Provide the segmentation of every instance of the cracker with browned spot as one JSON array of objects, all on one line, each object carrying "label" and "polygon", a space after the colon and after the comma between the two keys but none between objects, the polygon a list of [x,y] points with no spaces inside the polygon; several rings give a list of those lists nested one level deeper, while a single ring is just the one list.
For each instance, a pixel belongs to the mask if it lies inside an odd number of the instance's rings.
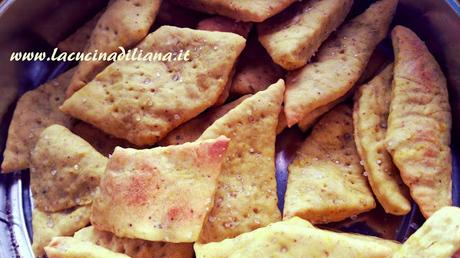
[{"label": "cracker with browned spot", "polygon": [[235,34],[223,32],[212,32],[167,26],[163,26],[144,39],[137,47],[145,52],[153,52],[164,53],[173,52],[178,53],[185,49],[190,50],[190,60],[165,62],[124,60],[116,62],[110,65],[91,82],[64,102],[60,109],[67,113],[93,125],[107,133],[119,138],[125,139],[139,146],[145,146],[152,145],[165,136],[171,130],[194,117],[215,103],[223,91],[228,79],[232,68],[245,43],[244,38]]},{"label": "cracker with browned spot", "polygon": [[72,34],[62,41],[58,43],[57,47],[62,51],[71,53],[72,52],[83,52],[89,41],[92,32],[96,26],[97,23],[103,12],[98,12],[94,17],[79,28]]},{"label": "cracker with browned spot", "polygon": [[98,152],[88,143],[62,126],[58,125],[52,125],[44,130],[37,141],[36,145],[31,154],[30,168],[31,184],[31,188],[34,199],[34,205],[39,209],[48,212],[54,212],[78,206],[91,204],[95,191],[99,184],[100,178],[104,172],[108,159]]},{"label": "cracker with browned spot", "polygon": [[198,238],[206,216],[212,207],[217,181],[228,145],[230,140],[222,135],[212,139],[171,146],[140,150],[116,148],[108,163],[106,171],[101,180],[100,190],[93,203],[91,219],[92,224],[96,229],[112,232],[118,237],[135,238],[152,241],[160,241],[180,243],[195,242]]},{"label": "cracker with browned spot", "polygon": [[276,181],[275,176],[274,158],[276,131],[284,90],[284,82],[281,80],[270,86],[267,90],[259,92],[245,100],[239,105],[231,110],[207,129],[199,139],[211,139],[223,134],[231,139],[222,168],[222,172],[218,179],[218,186],[215,197],[215,202],[201,233],[200,242],[220,241],[226,238],[230,238],[280,220],[280,213],[277,206]]},{"label": "cracker with browned spot", "polygon": [[155,242],[137,239],[124,238],[120,238],[109,232],[97,230],[92,226],[81,229],[75,233],[74,238],[83,241],[87,241],[106,248],[115,252],[122,253],[134,258],[160,258],[164,257],[169,258],[190,258],[194,257],[193,246],[191,243],[179,243]]},{"label": "cracker with browned spot", "polygon": [[25,169],[29,167],[30,156],[30,152],[33,148],[39,136],[44,129],[50,125],[55,124],[59,124],[69,128],[73,122],[73,119],[60,111],[59,106],[63,103],[65,95],[65,89],[72,75],[73,70],[69,71],[31,91],[27,92],[19,99],[9,128],[6,148],[3,155],[4,159],[2,165],[2,172],[11,172],[17,170]]},{"label": "cracker with browned spot", "polygon": [[373,209],[376,205],[362,168],[353,137],[352,109],[345,105],[340,105],[325,115],[314,127],[311,134],[302,144],[298,151],[294,160],[288,167],[289,173],[287,188],[285,197],[284,218],[299,216],[315,224],[339,221],[366,211]]},{"label": "cracker with browned spot", "polygon": [[119,253],[114,252],[110,250],[87,241],[83,241],[76,239],[72,237],[54,237],[50,243],[44,248],[48,258],[129,258],[129,256]]},{"label": "cracker with browned spot", "polygon": [[44,212],[34,208],[32,215],[33,235],[33,241],[32,248],[36,257],[41,257],[45,254],[43,248],[50,242],[53,237],[60,236],[71,236],[80,229],[85,227],[89,222],[90,212],[91,208],[88,206],[82,206],[59,212],[51,213]]},{"label": "cracker with browned spot", "polygon": [[446,80],[440,67],[425,45],[413,31],[401,26],[397,26],[392,33],[393,48],[395,52],[394,80],[392,89],[390,111],[388,121],[388,130],[386,136],[386,146],[391,155],[395,164],[399,169],[403,181],[409,188],[412,197],[425,217],[429,217],[432,213],[444,206],[450,206],[452,202],[452,183],[451,176],[452,172],[450,143],[451,137],[451,113]]},{"label": "cracker with browned spot", "polygon": [[247,21],[260,22],[280,12],[296,0],[279,0],[275,1],[269,0],[259,0],[255,1],[251,0],[173,0],[173,2],[185,7],[200,11],[229,17],[239,21]]},{"label": "cracker with browned spot", "polygon": [[460,208],[447,206],[440,209],[432,214],[417,231],[410,236],[396,253],[391,257],[396,258],[419,258],[423,257],[450,258],[455,255],[456,251],[460,250]]},{"label": "cracker with browned spot", "polygon": [[388,65],[383,71],[367,84],[361,86],[355,95],[353,116],[355,141],[358,152],[363,162],[364,167],[368,174],[368,179],[371,187],[376,197],[387,213],[398,215],[402,215],[406,214],[411,210],[411,206],[407,188],[402,182],[399,172],[393,163],[390,155],[386,150],[384,144],[391,98],[391,87],[393,76],[393,65]]},{"label": "cracker with browned spot", "polygon": [[186,142],[192,142],[199,138],[206,129],[210,126],[218,119],[240,104],[244,100],[250,95],[246,95],[236,100],[222,106],[212,108],[208,110],[196,117],[178,127],[172,131],[164,138],[158,144],[162,146],[182,144]]},{"label": "cracker with browned spot", "polygon": [[365,12],[343,25],[339,30],[324,43],[315,57],[315,61],[303,67],[288,74],[287,81],[287,87],[285,97],[285,110],[284,108],[289,128],[297,123],[308,114],[317,108],[328,104],[346,94],[355,84],[365,69],[370,57],[378,43],[386,37],[392,18],[397,6],[398,0],[379,0],[371,5]]},{"label": "cracker with browned spot", "polygon": [[300,68],[306,64],[318,49],[323,41],[343,22],[351,8],[353,0],[308,0],[295,3],[281,13],[261,23],[257,27],[260,41],[275,62],[287,70],[292,70]]},{"label": "cracker with browned spot", "polygon": [[196,258],[248,257],[310,257],[319,258],[323,257],[336,258],[350,257],[359,258],[380,258],[389,257],[400,248],[400,244],[392,241],[380,239],[375,237],[346,233],[341,233],[315,228],[307,221],[295,217],[287,220],[274,223],[262,228],[257,229],[251,232],[245,233],[232,239],[226,239],[220,242],[216,242],[205,244],[195,243]]},{"label": "cracker with browned spot", "polygon": [[[134,1],[120,0],[113,0],[98,20],[96,25],[85,48],[85,53],[92,53],[96,50],[100,53],[107,53],[107,55],[113,52],[120,52],[119,46],[127,49],[133,47],[145,37],[154,21],[162,0],[138,0]],[[66,93],[67,97],[69,97],[88,83],[110,63],[104,60],[92,61],[84,61],[80,62],[73,76]]]}]

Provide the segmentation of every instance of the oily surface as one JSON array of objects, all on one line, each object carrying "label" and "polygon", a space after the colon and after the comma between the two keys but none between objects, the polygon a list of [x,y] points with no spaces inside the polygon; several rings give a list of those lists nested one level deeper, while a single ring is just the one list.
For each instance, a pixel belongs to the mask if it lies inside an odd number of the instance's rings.
[{"label": "oily surface", "polygon": [[311,134],[300,147],[294,160],[289,166],[289,173],[287,189],[285,197],[284,218],[298,216],[308,220],[313,223],[323,223],[339,221],[354,215],[373,209],[376,205],[369,187],[356,149],[353,137],[352,110],[348,106],[342,105],[335,108],[324,116],[315,126]]},{"label": "oily surface", "polygon": [[200,242],[220,241],[226,238],[230,238],[280,220],[280,213],[277,206],[276,184],[274,158],[276,130],[284,89],[284,82],[280,80],[264,91],[259,92],[243,101],[240,105],[234,108],[208,128],[199,139],[211,139],[223,134],[231,140],[224,158],[221,175],[219,176],[214,205],[209,214],[201,234]]},{"label": "oily surface", "polygon": [[152,145],[174,128],[197,115],[215,103],[225,87],[228,77],[237,57],[244,47],[245,41],[242,37],[232,33],[202,31],[168,26],[163,26],[144,39],[138,48],[147,51],[166,53],[171,51],[177,53],[185,48],[191,50],[190,61],[154,62],[132,61],[118,61],[109,66],[92,81],[66,101],[61,108],[65,112],[87,122],[116,137],[125,139],[139,146]]},{"label": "oily surface", "polygon": [[401,174],[402,179],[409,187],[411,195],[425,217],[429,217],[434,212],[444,206],[450,206],[452,202],[451,191],[451,175],[452,171],[450,143],[451,119],[446,80],[439,66],[422,41],[411,30],[398,25],[392,32],[392,38],[395,55],[394,81],[392,91],[392,95],[386,140],[386,146]]}]

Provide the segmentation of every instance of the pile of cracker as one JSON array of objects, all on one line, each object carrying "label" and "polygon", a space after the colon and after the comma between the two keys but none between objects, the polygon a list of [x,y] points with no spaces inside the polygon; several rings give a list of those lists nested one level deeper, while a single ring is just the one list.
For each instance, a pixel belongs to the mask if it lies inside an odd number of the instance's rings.
[{"label": "pile of cracker", "polygon": [[[403,26],[391,26],[398,0],[377,0],[360,14],[350,17],[353,0],[240,0],[114,0],[102,11],[58,45],[61,51],[116,52],[119,46],[151,52],[178,52],[190,50],[191,59],[171,62],[151,62],[139,60],[83,61],[74,68],[22,96],[17,104],[9,131],[2,169],[4,173],[30,169],[33,200],[33,248],[36,256],[62,257],[324,257],[451,257],[460,247],[460,209],[451,207],[451,155],[450,148],[451,116],[445,77],[435,59],[415,33]],[[410,213],[412,199],[428,221],[403,244],[375,237],[325,230],[317,226],[343,220],[375,209],[378,203],[386,213],[401,216]],[[278,208],[277,182],[275,175],[275,145],[278,134],[293,127],[299,128],[305,135],[290,166],[283,207]],[[381,42],[390,34],[393,46],[394,61],[385,54]]]}]

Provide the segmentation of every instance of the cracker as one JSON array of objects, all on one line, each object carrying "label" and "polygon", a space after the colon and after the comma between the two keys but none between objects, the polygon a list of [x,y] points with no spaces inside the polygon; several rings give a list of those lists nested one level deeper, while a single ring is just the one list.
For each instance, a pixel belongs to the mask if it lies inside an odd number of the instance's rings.
[{"label": "cracker", "polygon": [[274,63],[263,47],[259,43],[256,38],[250,38],[246,47],[242,54],[240,59],[237,64],[235,74],[232,81],[231,92],[242,95],[249,94],[254,94],[259,91],[265,90],[269,86],[284,76],[284,70]]},{"label": "cracker", "polygon": [[171,258],[190,258],[194,257],[193,246],[191,243],[178,243],[156,242],[147,241],[138,239],[120,238],[109,232],[105,231],[99,231],[92,226],[81,229],[75,233],[74,238],[83,241],[87,241],[98,245],[118,253],[123,253],[133,258],[160,258],[164,257]]},{"label": "cracker", "polygon": [[339,98],[344,95],[349,91],[359,78],[363,72],[369,60],[371,55],[378,43],[386,37],[398,0],[380,0],[372,5],[363,13],[347,23],[339,29],[337,33],[329,38],[322,46],[316,56],[316,61],[288,74],[287,81],[287,87],[285,97],[285,113],[287,118],[288,126],[290,127],[297,123],[308,114],[317,108],[325,105]]},{"label": "cracker", "polygon": [[64,211],[53,213],[49,213],[34,209],[32,217],[33,233],[33,243],[32,248],[36,257],[41,257],[45,254],[43,248],[50,242],[53,237],[60,236],[71,236],[78,230],[86,226],[89,222],[90,212],[91,208],[88,206],[81,206],[83,207],[78,207]]},{"label": "cracker", "polygon": [[119,253],[114,252],[90,242],[81,241],[72,237],[54,237],[52,240],[45,248],[46,253],[48,258],[129,258],[129,256]]},{"label": "cracker", "polygon": [[270,86],[267,90],[259,92],[245,100],[211,125],[199,139],[211,139],[223,134],[231,139],[222,167],[222,171],[218,179],[218,186],[215,197],[215,202],[202,231],[200,238],[201,242],[219,241],[226,238],[230,238],[266,225],[280,219],[280,213],[277,206],[276,181],[275,176],[274,158],[276,131],[284,90],[284,82],[281,80]]},{"label": "cracker", "polygon": [[191,50],[191,61],[149,62],[126,60],[115,62],[109,66],[92,81],[66,101],[61,107],[63,111],[95,126],[107,133],[119,138],[125,139],[139,146],[152,145],[174,128],[194,117],[215,103],[225,86],[232,68],[237,57],[243,49],[245,42],[244,38],[236,34],[221,32],[212,32],[167,26],[163,26],[148,36],[137,48],[146,52],[157,52],[161,53],[176,52],[186,49]]},{"label": "cracker", "polygon": [[199,138],[206,129],[210,126],[217,120],[223,116],[227,113],[232,109],[239,105],[243,101],[251,95],[246,95],[234,101],[219,107],[214,107],[208,110],[196,117],[178,127],[172,131],[164,138],[159,142],[159,146],[176,145],[182,144],[188,142],[192,142]]},{"label": "cracker", "polygon": [[72,132],[82,138],[87,142],[100,153],[104,155],[104,156],[108,156],[113,153],[115,147],[119,146],[124,148],[133,147],[133,145],[126,141],[112,136],[107,134],[95,127],[82,121],[78,121],[72,128]]},{"label": "cracker", "polygon": [[409,237],[399,250],[391,257],[396,258],[414,258],[425,257],[448,258],[452,257],[460,248],[460,209],[456,207],[444,207],[433,213],[431,217],[413,234]]},{"label": "cracker", "polygon": [[96,189],[107,164],[107,158],[98,153],[91,145],[64,127],[59,125],[52,125],[44,130],[40,136],[34,149],[31,154],[30,172],[31,180],[31,188],[34,199],[35,207],[46,212],[55,212],[77,206],[86,205],[91,203]]},{"label": "cracker", "polygon": [[196,10],[213,14],[218,14],[232,18],[238,21],[253,22],[260,22],[280,12],[296,0],[279,0],[275,1],[269,0],[261,0],[257,1],[249,0],[174,0],[172,1],[182,6]]},{"label": "cracker", "polygon": [[64,52],[83,52],[86,46],[89,41],[92,32],[96,26],[97,22],[101,16],[103,12],[98,12],[94,17],[79,28],[72,34],[62,41],[58,43],[57,47]]},{"label": "cracker", "polygon": [[236,21],[232,19],[226,17],[220,16],[212,16],[214,17],[207,18],[200,21],[197,26],[197,29],[211,31],[216,31],[236,33],[245,38],[247,38],[250,31],[252,27],[252,23],[246,22]]},{"label": "cracker", "polygon": [[195,242],[198,237],[207,213],[212,206],[217,183],[217,178],[220,174],[223,157],[230,139],[222,136],[215,139],[172,146],[141,150],[116,148],[109,161],[106,172],[101,180],[100,192],[93,203],[91,221],[97,230],[109,231],[120,237],[135,238],[153,241],[180,242]]},{"label": "cracker", "polygon": [[[149,30],[155,19],[157,13],[160,6],[161,0],[138,0],[134,1],[118,0],[112,0],[97,22],[95,27],[85,48],[85,53],[93,53],[96,49],[99,53],[104,52],[108,54],[120,51],[119,47],[130,48],[134,46],[144,38],[148,34]],[[110,63],[102,61],[84,61],[80,62],[74,74],[66,92],[67,97],[69,97],[88,83]]]},{"label": "cracker", "polygon": [[451,117],[446,80],[438,64],[425,45],[413,32],[403,26],[397,26],[392,33],[392,38],[395,57],[394,78],[386,139],[386,146],[392,157],[395,164],[399,169],[403,182],[409,187],[411,195],[425,217],[429,217],[434,212],[444,206],[450,206],[452,202],[451,185],[451,175],[452,171],[450,143]]},{"label": "cracker", "polygon": [[375,258],[390,257],[394,252],[400,248],[400,245],[394,242],[373,237],[346,233],[340,233],[319,229],[314,227],[308,222],[297,217],[283,221],[277,222],[244,234],[232,239],[226,239],[220,242],[204,244],[196,243],[194,246],[197,258],[250,257],[312,257],[317,258],[321,257],[340,258],[344,257],[367,258]]},{"label": "cracker", "polygon": [[74,120],[60,111],[58,107],[63,103],[65,94],[65,89],[72,75],[73,70],[71,70],[48,82],[33,90],[26,93],[19,99],[9,128],[6,148],[3,155],[4,159],[2,165],[2,172],[11,172],[27,168],[29,167],[30,153],[42,131],[51,124],[59,124],[69,128]]},{"label": "cracker", "polygon": [[294,160],[288,167],[289,172],[287,188],[285,196],[284,218],[299,216],[315,224],[339,221],[344,219],[373,209],[376,205],[362,168],[353,137],[352,110],[348,106],[340,105],[325,115],[314,127],[311,134],[302,144],[298,151]]},{"label": "cracker", "polygon": [[353,0],[310,0],[295,3],[278,15],[267,20],[257,26],[260,41],[275,62],[287,70],[292,70],[300,68],[306,64],[319,48],[322,42],[343,22],[351,8]]},{"label": "cracker", "polygon": [[355,142],[359,155],[363,162],[364,167],[368,174],[368,179],[371,187],[377,199],[387,213],[398,215],[405,215],[411,210],[411,206],[408,192],[406,187],[402,182],[399,172],[393,163],[390,155],[386,150],[384,144],[391,98],[391,85],[393,77],[393,65],[388,65],[383,71],[367,84],[361,86],[355,95],[353,117]]}]

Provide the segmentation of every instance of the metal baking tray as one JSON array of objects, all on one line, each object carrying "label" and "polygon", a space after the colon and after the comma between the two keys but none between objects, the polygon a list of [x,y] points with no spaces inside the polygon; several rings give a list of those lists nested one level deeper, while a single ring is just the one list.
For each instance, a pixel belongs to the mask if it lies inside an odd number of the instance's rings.
[{"label": "metal baking tray", "polygon": [[[407,26],[414,30],[426,43],[442,67],[448,80],[453,119],[452,139],[453,169],[453,201],[456,206],[460,206],[460,138],[457,134],[460,130],[460,4],[455,0],[400,0],[394,23]],[[17,257],[34,257],[31,247],[32,230],[31,220],[32,216],[30,191],[29,186],[29,171],[26,170],[0,176],[0,258]],[[2,42],[14,40],[24,49],[31,51],[51,51],[51,47],[27,29],[33,17],[39,17],[51,7],[57,11],[64,0],[47,0],[39,1],[25,0],[7,1],[0,2],[0,54]],[[424,220],[414,203],[411,213],[403,217],[398,217],[386,215],[380,209],[343,222],[330,224],[324,227],[340,230],[378,236],[403,241],[421,225]],[[17,72],[18,96],[27,91],[33,89],[75,65],[74,63],[30,62],[16,63]],[[286,130],[277,137],[276,152],[276,175],[278,186],[279,208],[283,208],[287,177],[287,166],[292,159],[295,148],[306,136],[294,128]],[[3,153],[6,140],[8,127],[14,110],[15,102],[12,102],[4,116],[0,118],[0,152]],[[373,1],[369,0],[356,0],[352,13],[356,14],[360,12]],[[0,70],[0,95],[4,86]],[[388,39],[384,44],[390,45]],[[1,63],[9,60],[0,60]],[[3,158],[0,154],[0,163]],[[78,0],[82,2],[91,0]]]}]

